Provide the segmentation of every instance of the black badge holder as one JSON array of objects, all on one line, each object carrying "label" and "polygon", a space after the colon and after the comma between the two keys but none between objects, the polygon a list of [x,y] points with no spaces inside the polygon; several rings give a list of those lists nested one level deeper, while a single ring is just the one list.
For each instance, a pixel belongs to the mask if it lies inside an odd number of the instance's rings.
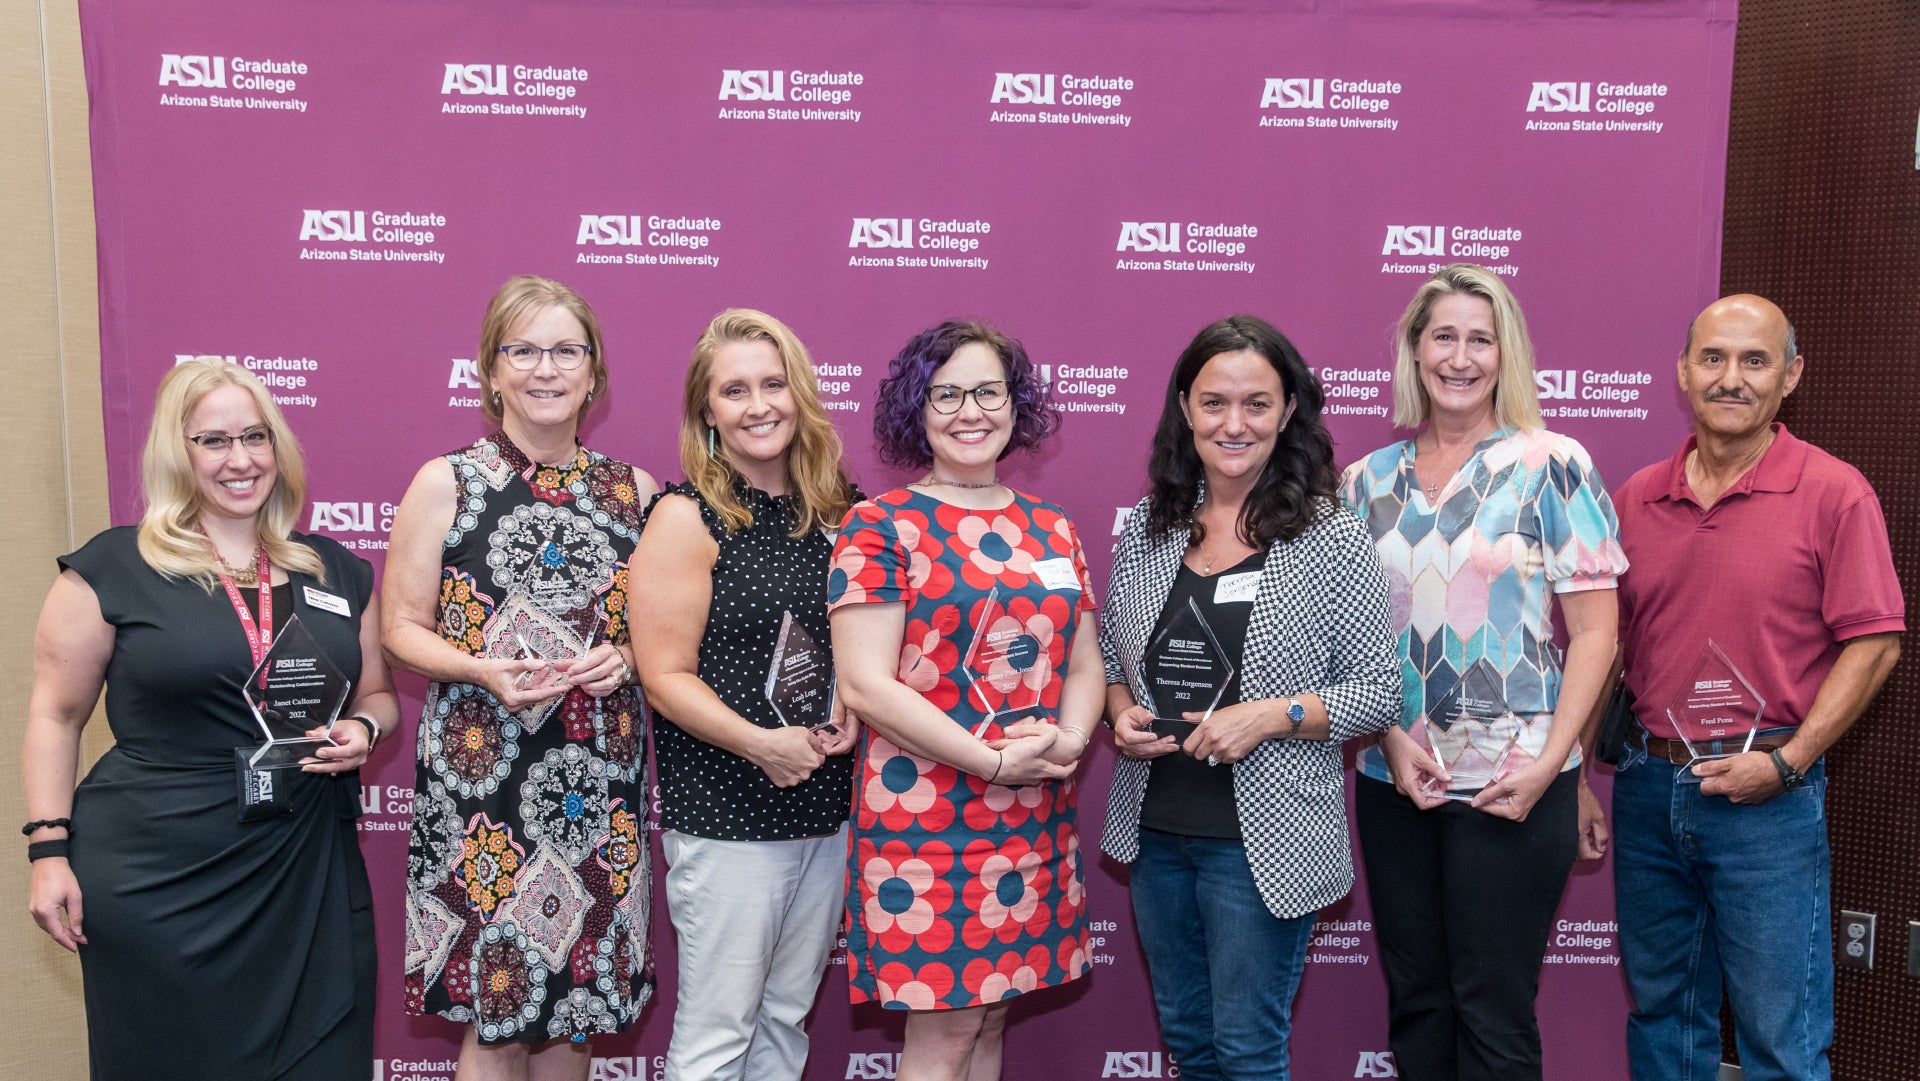
[{"label": "black badge holder", "polygon": [[287,775],[298,771],[279,769],[254,769],[249,764],[254,748],[241,747],[234,749],[238,797],[239,819],[242,823],[263,821],[291,813],[291,785],[294,778]]}]

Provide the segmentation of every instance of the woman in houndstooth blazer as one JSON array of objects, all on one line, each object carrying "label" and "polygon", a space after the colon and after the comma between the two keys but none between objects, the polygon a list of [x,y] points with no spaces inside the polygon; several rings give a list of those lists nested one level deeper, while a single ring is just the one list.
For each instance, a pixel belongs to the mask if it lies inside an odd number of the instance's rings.
[{"label": "woman in houndstooth blazer", "polygon": [[1177,361],[1153,444],[1150,495],[1135,508],[1115,558],[1101,638],[1108,679],[1108,712],[1122,757],[1112,782],[1102,848],[1131,867],[1130,891],[1165,1040],[1186,1079],[1286,1079],[1291,1009],[1317,910],[1347,894],[1354,878],[1345,811],[1342,742],[1387,728],[1399,712],[1400,676],[1389,625],[1387,583],[1365,527],[1336,503],[1331,439],[1320,421],[1323,391],[1292,344],[1271,325],[1251,316],[1233,316],[1203,329]]}]

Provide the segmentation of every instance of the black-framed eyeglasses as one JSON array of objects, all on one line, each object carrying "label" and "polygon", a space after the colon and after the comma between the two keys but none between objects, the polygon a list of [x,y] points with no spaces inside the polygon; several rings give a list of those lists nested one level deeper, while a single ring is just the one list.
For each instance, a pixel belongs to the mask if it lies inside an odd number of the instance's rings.
[{"label": "black-framed eyeglasses", "polygon": [[557,367],[562,370],[575,370],[593,352],[589,345],[574,343],[564,343],[548,349],[525,343],[516,343],[499,346],[497,351],[505,356],[510,365],[515,369],[524,371],[536,368],[544,356],[550,356]]},{"label": "black-framed eyeglasses", "polygon": [[982,411],[995,411],[1005,406],[1010,399],[1009,384],[1004,380],[985,382],[967,390],[952,384],[940,384],[929,387],[927,394],[927,404],[939,414],[956,414],[964,405],[970,395]]},{"label": "black-framed eyeglasses", "polygon": [[253,427],[235,435],[217,431],[188,436],[188,440],[208,454],[217,456],[227,454],[236,442],[249,452],[256,452],[271,447],[274,443],[272,429],[265,427]]}]

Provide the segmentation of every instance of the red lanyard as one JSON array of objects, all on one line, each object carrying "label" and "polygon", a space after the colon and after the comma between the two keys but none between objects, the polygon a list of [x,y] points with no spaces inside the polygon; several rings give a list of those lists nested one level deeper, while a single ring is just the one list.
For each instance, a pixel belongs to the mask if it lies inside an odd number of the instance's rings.
[{"label": "red lanyard", "polygon": [[222,584],[247,636],[253,665],[257,668],[271,646],[272,638],[272,617],[271,564],[265,548],[261,547],[257,552],[258,599],[259,617],[257,621],[245,605],[239,590],[231,576],[223,572],[219,576]]}]

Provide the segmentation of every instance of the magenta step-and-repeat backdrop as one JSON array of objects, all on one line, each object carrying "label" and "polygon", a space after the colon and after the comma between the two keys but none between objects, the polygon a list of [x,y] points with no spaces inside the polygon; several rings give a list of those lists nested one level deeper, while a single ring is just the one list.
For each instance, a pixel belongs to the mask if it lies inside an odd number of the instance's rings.
[{"label": "magenta step-and-repeat backdrop", "polygon": [[[890,354],[916,330],[948,315],[985,316],[1025,341],[1067,416],[1058,438],[1006,475],[1072,511],[1101,582],[1124,511],[1142,495],[1144,456],[1170,364],[1198,327],[1233,311],[1260,314],[1289,334],[1324,381],[1342,464],[1388,441],[1392,323],[1428,272],[1458,258],[1493,266],[1521,297],[1537,344],[1547,423],[1584,441],[1611,484],[1672,449],[1686,425],[1671,373],[1687,320],[1716,292],[1734,13],[1733,0],[1344,2],[1220,0],[1192,12],[1157,4],[451,3],[82,0],[98,220],[106,426],[115,522],[138,518],[138,456],[158,379],[180,358],[214,354],[266,378],[309,451],[311,524],[380,564],[393,509],[418,464],[482,433],[473,350],[485,301],[506,276],[531,270],[575,285],[603,316],[613,387],[584,432],[590,445],[670,478],[685,357],[710,315],[732,304],[765,308],[793,325],[812,352],[859,481],[872,492],[901,480],[872,457],[870,405]],[[1088,862],[1094,969],[1089,980],[1020,1004],[1006,1054],[1011,1078],[1170,1077],[1127,905],[1124,868],[1100,858]],[[1550,1078],[1623,1077],[1623,1014],[1607,868],[1583,864],[1568,889],[1539,1001]],[[450,1022],[406,1017],[401,996],[404,855],[413,772],[408,739],[392,739],[365,773],[363,840],[378,899],[381,984],[377,1081],[450,1078],[460,1032]],[[1324,913],[1298,1002],[1293,1051],[1302,1080],[1396,1076],[1384,1037],[1384,991],[1364,889]],[[893,1077],[900,1016],[849,1007],[838,964],[821,992],[809,1078]],[[596,1043],[595,1079],[657,1078],[677,983],[670,924],[656,920],[661,992],[634,1033]],[[1085,769],[1081,836],[1097,837],[1112,758],[1102,746]],[[407,710],[417,711],[423,684],[402,678]]]}]

